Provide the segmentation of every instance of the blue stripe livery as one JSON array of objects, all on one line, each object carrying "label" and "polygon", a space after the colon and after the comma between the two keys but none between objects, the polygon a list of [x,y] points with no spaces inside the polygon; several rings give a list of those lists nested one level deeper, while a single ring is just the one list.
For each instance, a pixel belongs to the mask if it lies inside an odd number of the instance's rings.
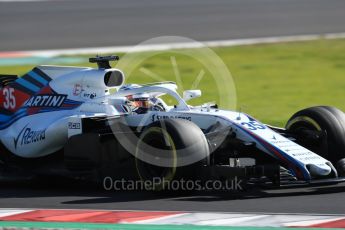
[{"label": "blue stripe livery", "polygon": [[36,73],[32,71],[27,74],[29,75],[33,78],[39,82],[44,85],[47,85],[48,83],[48,81]]},{"label": "blue stripe livery", "polygon": [[29,82],[22,78],[19,78],[15,81],[19,84],[30,90],[34,92],[38,92],[40,89],[40,88],[33,84]]}]

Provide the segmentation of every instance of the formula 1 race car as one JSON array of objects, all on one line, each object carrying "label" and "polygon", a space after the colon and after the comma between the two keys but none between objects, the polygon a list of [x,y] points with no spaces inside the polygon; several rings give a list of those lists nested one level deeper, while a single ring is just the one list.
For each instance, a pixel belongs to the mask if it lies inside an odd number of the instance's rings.
[{"label": "formula 1 race car", "polygon": [[[200,90],[186,90],[181,97],[177,92],[177,85],[172,82],[162,82],[144,85],[129,84],[124,86],[125,77],[121,70],[110,67],[109,61],[118,60],[117,56],[97,56],[89,61],[98,64],[98,68],[81,67],[39,66],[21,77],[10,75],[0,75],[0,105],[1,173],[5,175],[22,172],[35,175],[66,175],[76,178],[87,178],[101,180],[106,177],[148,180],[159,177],[168,182],[178,178],[209,179],[227,180],[236,177],[244,178],[247,183],[278,186],[287,185],[304,185],[342,182],[345,171],[345,114],[336,108],[324,106],[308,108],[295,113],[283,128],[269,126],[242,112],[221,110],[214,104],[206,104],[198,106],[189,106],[186,101],[201,96]],[[169,105],[164,99],[167,95],[175,99],[175,104]]]}]

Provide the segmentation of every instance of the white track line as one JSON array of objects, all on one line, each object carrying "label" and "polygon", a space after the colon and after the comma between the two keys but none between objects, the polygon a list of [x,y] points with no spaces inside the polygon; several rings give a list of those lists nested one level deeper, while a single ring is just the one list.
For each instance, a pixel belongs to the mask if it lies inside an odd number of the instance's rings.
[{"label": "white track line", "polygon": [[22,214],[24,213],[34,211],[32,210],[13,209],[6,209],[4,210],[0,210],[0,217],[5,217],[13,215]]},{"label": "white track line", "polygon": [[124,53],[132,51],[138,52],[151,51],[158,51],[175,49],[196,48],[200,48],[204,46],[211,47],[237,46],[242,45],[264,44],[284,42],[307,41],[321,39],[334,39],[345,38],[345,32],[343,33],[330,33],[324,34],[302,35],[290,36],[268,37],[257,38],[239,39],[226,40],[206,41],[200,43],[196,42],[196,43],[191,42],[181,43],[152,44],[148,45],[128,46],[95,47],[89,48],[64,49],[44,50],[23,51],[5,52],[0,52],[0,57],[12,56],[11,57],[18,55],[18,57],[24,56],[28,57],[28,56],[51,57],[63,55],[81,55],[99,53]]}]

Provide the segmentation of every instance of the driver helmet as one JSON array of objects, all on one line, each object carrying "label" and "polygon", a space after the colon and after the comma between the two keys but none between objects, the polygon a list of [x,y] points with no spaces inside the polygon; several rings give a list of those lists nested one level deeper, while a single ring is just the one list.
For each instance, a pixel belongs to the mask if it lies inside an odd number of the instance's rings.
[{"label": "driver helmet", "polygon": [[[129,100],[129,105],[132,111],[140,114],[145,113],[152,108],[152,104],[150,100],[150,95],[146,93],[136,93],[138,94],[128,95],[125,97]],[[142,86],[135,84],[128,84],[130,85],[125,85],[120,88],[120,90],[129,90],[137,88],[139,88]]]},{"label": "driver helmet", "polygon": [[149,95],[145,93],[139,93],[141,94],[128,95],[127,98],[130,102],[130,106],[133,112],[138,113],[140,114],[145,113],[151,108],[152,104],[151,104]]}]

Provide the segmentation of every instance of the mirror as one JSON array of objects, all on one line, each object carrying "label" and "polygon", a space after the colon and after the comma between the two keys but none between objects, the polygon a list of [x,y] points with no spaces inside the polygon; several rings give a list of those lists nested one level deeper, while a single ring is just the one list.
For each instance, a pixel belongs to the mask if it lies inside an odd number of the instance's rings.
[{"label": "mirror", "polygon": [[197,98],[201,96],[201,90],[187,90],[183,92],[183,99],[186,101],[191,100],[189,99]]}]

